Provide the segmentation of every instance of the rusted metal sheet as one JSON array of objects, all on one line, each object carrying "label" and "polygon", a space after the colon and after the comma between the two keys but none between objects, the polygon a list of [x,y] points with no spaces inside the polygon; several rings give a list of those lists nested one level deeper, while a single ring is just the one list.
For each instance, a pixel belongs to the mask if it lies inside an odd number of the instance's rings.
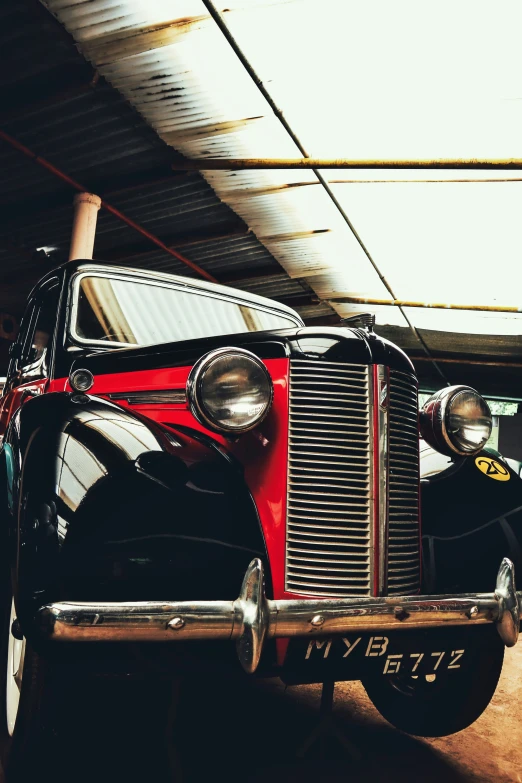
[{"label": "rusted metal sheet", "polygon": [[79,40],[83,52],[88,59],[96,62],[102,67],[120,59],[127,58],[176,44],[185,36],[195,29],[199,29],[202,24],[208,23],[208,17],[203,16],[187,18],[178,18],[171,22],[165,22],[156,26],[151,25],[142,27],[119,30],[112,34],[100,36],[91,35]]},{"label": "rusted metal sheet", "polygon": [[[197,172],[176,174],[169,167],[177,153],[166,145],[114,88],[87,63],[58,21],[32,0],[20,0],[14,5],[0,8],[0,89],[3,97],[1,118],[3,129],[88,188],[106,197],[115,207],[177,250],[176,236],[180,238],[181,253],[213,275],[234,278],[234,285],[264,295],[296,298],[311,291],[305,283],[290,280],[272,256],[232,211],[223,203]],[[4,206],[0,228],[0,306],[20,315],[27,291],[48,269],[64,260],[70,237],[73,191],[64,183],[5,144],[0,144],[0,205]],[[113,253],[121,263],[189,275],[195,274],[178,260],[137,235],[133,230],[109,213],[100,213],[94,255],[101,260]],[[106,25],[103,35],[118,32],[121,19],[121,2],[99,16],[99,1],[79,4],[61,3],[62,13],[78,13],[85,23],[84,41],[101,32],[100,24]],[[184,95],[178,79],[160,75],[147,85],[145,101],[158,99],[158,108],[165,96]],[[155,2],[143,5],[137,24],[142,26]],[[189,127],[194,115],[188,101],[184,115]],[[129,81],[133,90],[144,93],[132,75]],[[124,26],[129,24],[129,15],[125,15]]]},{"label": "rusted metal sheet", "polygon": [[[130,2],[126,0],[49,0],[48,5],[73,35],[84,53],[94,60],[89,75],[101,62],[99,85],[69,96],[63,107],[39,105],[36,111],[24,106],[24,126],[7,126],[7,131],[91,188],[91,177],[121,176],[123,172],[150,169],[162,161],[169,167],[178,149],[188,160],[215,159],[299,160],[305,155],[290,137],[255,82],[248,75],[200,0]],[[238,240],[190,245],[182,252],[216,276],[233,274],[239,286],[301,301],[302,291],[315,292],[326,304],[299,307],[310,319],[329,307],[328,298],[352,296],[382,300],[390,296],[333,205],[320,192],[325,189],[312,168],[275,169],[207,170],[204,178],[252,231],[245,244]],[[272,26],[270,37],[262,34],[270,15],[296,18],[297,4],[240,1],[219,5],[219,11],[259,72],[261,85],[274,94],[293,123],[299,100],[313,112],[313,120],[322,137],[306,151],[316,155],[322,150],[335,162],[346,152],[359,163],[369,155],[361,153],[355,137],[361,118],[355,110],[357,82],[364,70],[352,71],[351,89],[334,106],[343,108],[346,121],[330,123],[324,97],[343,86],[340,72],[333,85],[324,79],[310,47],[302,46],[300,21],[294,38],[319,77],[301,80],[302,64],[291,39],[287,48],[281,45],[284,25]],[[189,187],[168,183],[114,196],[114,205],[161,238],[219,226],[231,222],[231,212],[214,196],[195,171],[187,176]],[[18,78],[33,78],[47,56],[49,75],[62,72],[78,53],[60,60],[63,47],[36,29],[30,41],[27,37],[27,20],[19,9],[30,4],[21,0],[0,13],[0,20],[17,19],[10,35],[22,35],[16,73],[3,70],[0,83],[13,83],[13,97]],[[54,183],[28,161],[6,160],[0,148],[6,202],[12,189],[18,202],[33,191],[54,193]],[[370,226],[360,223],[359,212],[353,222],[381,268],[395,285],[395,268],[375,239],[382,235],[388,241],[385,221],[389,210],[372,208]],[[69,217],[66,206],[24,228],[16,220],[16,242],[45,237],[45,244],[67,230]],[[132,230],[109,215],[100,216],[96,254],[101,258],[106,249],[132,245]],[[324,173],[347,216],[351,216],[365,186],[339,193],[343,173],[332,168]],[[136,264],[181,272],[177,261],[158,248],[136,259]],[[384,326],[385,331],[399,330],[401,345],[419,351],[418,339],[397,326]],[[400,301],[427,299],[427,295],[399,285],[394,289]],[[256,273],[251,270],[269,267],[274,254],[290,275]],[[26,247],[16,258],[20,271],[35,268]],[[388,139],[386,122],[376,125],[371,140]],[[335,311],[344,314],[365,306],[334,302]],[[320,143],[335,131],[343,141],[337,148]],[[441,344],[424,328],[420,332],[430,348]],[[307,140],[313,123],[295,124]],[[289,66],[295,75],[287,85],[280,84]],[[415,271],[427,264],[420,247]],[[459,334],[451,344],[455,350],[469,335]],[[378,312],[394,314],[398,308],[381,305]],[[468,344],[478,349],[485,336],[479,335]],[[0,247],[0,267],[11,255]],[[429,310],[410,308],[407,314],[429,314]],[[397,201],[397,190],[390,186],[388,200]],[[0,42],[8,36],[6,23],[0,30]],[[332,45],[329,65],[339,53]],[[490,350],[502,350],[502,337]],[[104,82],[103,76],[119,91],[121,97]],[[247,21],[256,17],[263,24],[259,27]],[[3,242],[12,241],[6,225]],[[294,95],[293,107],[288,106],[288,95]],[[248,273],[242,282],[239,273],[246,268]],[[340,23],[328,33],[335,36]]]},{"label": "rusted metal sheet", "polygon": [[[244,158],[254,149],[266,157],[296,158],[300,151],[249,76],[201,0],[189,0],[158,11],[152,2],[149,15],[141,6],[116,0],[97,0],[94,4],[71,0],[48,0],[48,6],[66,26],[93,64],[145,118],[164,141],[189,158],[201,157]],[[206,179],[216,192],[245,222],[270,253],[274,255],[292,279],[308,278],[313,289],[315,276],[347,266],[359,271],[364,265],[363,254],[330,199],[326,198],[314,171],[297,171],[290,172],[208,172]],[[376,273],[372,269],[363,276],[373,281],[364,288],[377,297],[386,294]]]},{"label": "rusted metal sheet", "polygon": [[[171,247],[169,247],[153,233],[138,223],[106,200],[101,199],[101,206],[119,220],[160,248],[166,253],[176,258],[197,274],[205,279],[216,282],[212,275],[195,264]],[[13,137],[0,130],[0,140],[8,144],[25,156],[76,191],[81,193],[88,190],[85,186],[79,183],[42,156],[37,155],[31,150]]]}]

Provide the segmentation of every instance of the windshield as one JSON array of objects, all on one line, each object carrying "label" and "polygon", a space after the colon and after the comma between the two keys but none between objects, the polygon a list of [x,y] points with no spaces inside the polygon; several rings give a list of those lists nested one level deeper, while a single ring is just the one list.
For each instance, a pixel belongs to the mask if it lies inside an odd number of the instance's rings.
[{"label": "windshield", "polygon": [[75,289],[75,304],[72,317],[72,334],[77,339],[91,343],[114,343],[126,345],[146,345],[214,336],[257,331],[289,328],[298,325],[292,318],[274,311],[265,310],[235,301],[223,299],[202,291],[189,291],[158,283],[92,275],[81,277],[79,284]]}]

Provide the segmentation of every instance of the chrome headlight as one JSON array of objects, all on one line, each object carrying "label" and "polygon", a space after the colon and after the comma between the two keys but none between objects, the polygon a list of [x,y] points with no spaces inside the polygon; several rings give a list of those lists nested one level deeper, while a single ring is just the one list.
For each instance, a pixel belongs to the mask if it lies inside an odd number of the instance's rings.
[{"label": "chrome headlight", "polygon": [[492,425],[492,415],[486,402],[474,389],[464,386],[452,386],[441,390],[428,399],[420,413],[420,427],[421,435],[429,445],[441,453],[450,455],[455,453],[462,456],[474,455],[481,450],[491,435]]},{"label": "chrome headlight", "polygon": [[187,382],[187,397],[194,416],[206,427],[222,433],[242,433],[251,430],[263,420],[269,411],[273,395],[273,387],[271,378],[263,362],[254,354],[242,349],[228,347],[209,352],[194,365]]}]

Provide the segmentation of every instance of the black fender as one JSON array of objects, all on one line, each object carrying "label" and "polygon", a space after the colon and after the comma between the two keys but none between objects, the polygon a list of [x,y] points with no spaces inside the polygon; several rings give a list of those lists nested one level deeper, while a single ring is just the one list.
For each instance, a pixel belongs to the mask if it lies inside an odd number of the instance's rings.
[{"label": "black fender", "polygon": [[[421,469],[424,461],[425,474],[421,481],[421,505],[424,585],[423,592],[434,593],[489,591],[494,589],[498,569],[503,557],[509,557],[514,563],[520,579],[522,575],[522,479],[498,453],[486,449],[472,457],[460,458],[454,461],[435,453],[421,453]],[[430,464],[430,470],[426,471],[426,464]]]},{"label": "black fender", "polygon": [[3,456],[8,455],[7,485],[3,495],[10,555],[18,613],[23,628],[39,605],[54,601],[217,600],[236,599],[246,567],[253,557],[261,557],[270,573],[264,538],[255,505],[243,477],[241,465],[213,440],[188,429],[163,428],[143,416],[96,397],[65,393],[52,393],[27,401],[11,420],[3,447]]}]

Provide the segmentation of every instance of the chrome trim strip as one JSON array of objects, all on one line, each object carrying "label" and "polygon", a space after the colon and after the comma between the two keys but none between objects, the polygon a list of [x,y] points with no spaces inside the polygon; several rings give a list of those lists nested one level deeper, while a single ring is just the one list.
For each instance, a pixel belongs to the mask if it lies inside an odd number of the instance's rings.
[{"label": "chrome trim strip", "polygon": [[519,622],[522,617],[522,592],[516,591],[513,563],[505,557],[499,569],[495,593],[436,596],[359,597],[315,600],[268,600],[265,595],[262,560],[254,559],[247,569],[239,597],[234,601],[106,603],[69,602],[49,604],[39,608],[34,621],[42,637],[53,641],[173,641],[223,639],[236,640],[238,656],[242,667],[250,674],[257,669],[265,638],[331,636],[357,631],[379,631],[387,629],[418,628],[494,623],[505,645],[509,647],[516,645],[519,633]]},{"label": "chrome trim strip", "polygon": [[186,404],[187,400],[185,389],[174,389],[170,390],[152,390],[112,393],[107,396],[113,401],[125,401],[132,405],[157,404]]},{"label": "chrome trim strip", "polygon": [[376,369],[377,385],[373,399],[377,410],[377,426],[378,430],[375,434],[378,452],[378,462],[379,500],[376,510],[379,541],[378,584],[378,595],[386,594],[388,553],[388,465],[389,443],[389,410],[390,386],[389,369],[382,365],[377,365]]}]

